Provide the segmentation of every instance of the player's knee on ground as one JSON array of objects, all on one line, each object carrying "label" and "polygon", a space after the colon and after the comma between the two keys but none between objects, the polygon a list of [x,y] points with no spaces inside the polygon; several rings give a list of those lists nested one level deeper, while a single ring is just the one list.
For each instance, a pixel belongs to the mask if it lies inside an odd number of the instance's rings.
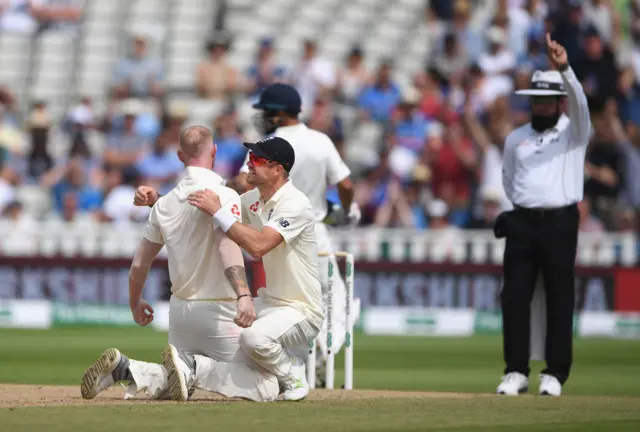
[{"label": "player's knee on ground", "polygon": [[239,340],[239,345],[246,354],[253,358],[258,358],[267,356],[274,342],[270,338],[251,326],[250,328],[245,329],[240,333]]}]

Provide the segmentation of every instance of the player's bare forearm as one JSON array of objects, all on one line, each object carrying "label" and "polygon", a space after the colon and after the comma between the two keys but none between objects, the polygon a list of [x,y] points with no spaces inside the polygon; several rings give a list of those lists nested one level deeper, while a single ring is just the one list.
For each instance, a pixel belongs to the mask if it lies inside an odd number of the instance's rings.
[{"label": "player's bare forearm", "polygon": [[352,181],[347,176],[347,178],[338,183],[337,186],[339,198],[343,209],[348,212],[350,208],[353,201],[354,195],[354,189]]},{"label": "player's bare forearm", "polygon": [[257,259],[262,257],[280,244],[283,240],[282,236],[275,230],[269,227],[264,228],[263,231],[259,231],[248,225],[237,222],[236,221],[225,234],[253,257]]},{"label": "player's bare forearm", "polygon": [[142,292],[146,281],[146,276],[141,280],[137,280],[133,279],[130,274],[129,279],[129,301],[130,307],[134,308],[140,301],[142,296]]},{"label": "player's bare forearm", "polygon": [[155,258],[164,245],[158,243],[152,242],[145,238],[142,239],[132,262],[129,274],[129,290],[130,304],[133,305],[140,301],[143,288],[147,278],[150,267]]},{"label": "player's bare forearm", "polygon": [[224,270],[225,276],[231,285],[238,296],[244,295],[251,294],[248,285],[246,275],[245,267],[241,265],[235,265]]}]

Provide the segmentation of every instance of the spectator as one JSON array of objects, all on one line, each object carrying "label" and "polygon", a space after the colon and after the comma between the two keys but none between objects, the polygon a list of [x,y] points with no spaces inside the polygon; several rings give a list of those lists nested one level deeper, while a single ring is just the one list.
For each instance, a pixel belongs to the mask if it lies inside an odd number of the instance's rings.
[{"label": "spectator", "polygon": [[[22,203],[18,201],[12,201],[5,206],[2,216],[5,220],[10,220],[14,223],[11,229],[11,234],[17,234],[21,236],[37,234],[38,230],[38,226],[35,219],[29,214],[25,212]],[[22,238],[19,240],[23,241],[26,239]]]},{"label": "spectator", "polygon": [[35,32],[37,28],[37,24],[30,12],[30,0],[0,0],[0,32],[13,32],[18,33],[31,34]]},{"label": "spectator", "polygon": [[432,184],[434,196],[444,201],[451,215],[453,223],[458,226],[464,226],[469,218],[468,209],[471,196],[471,183],[476,175],[477,165],[477,156],[470,139],[464,136],[461,124],[456,119],[448,125],[445,131],[444,141],[429,140],[428,157],[431,163],[431,169],[433,173],[433,179]]},{"label": "spectator", "polygon": [[530,35],[528,38],[527,50],[519,59],[518,64],[525,68],[533,70],[549,70],[549,62],[547,53],[543,48],[543,43],[540,37],[536,35]]},{"label": "spectator", "polygon": [[184,165],[178,157],[176,148],[171,147],[171,143],[165,134],[161,134],[155,141],[153,148],[145,154],[142,154],[135,164],[135,166],[143,180],[143,184],[153,187],[162,194],[166,194],[175,186],[177,178],[184,171]]},{"label": "spectator", "polygon": [[55,210],[63,214],[65,220],[73,220],[77,212],[93,212],[99,209],[102,203],[102,195],[99,189],[89,183],[86,173],[78,159],[72,159],[67,166],[63,177],[52,189]]},{"label": "spectator", "polygon": [[361,47],[357,46],[352,48],[347,58],[346,66],[339,71],[338,78],[338,92],[341,100],[350,105],[355,105],[358,97],[362,90],[372,84],[372,77],[366,69],[363,62],[363,53]]},{"label": "spectator", "polygon": [[54,161],[49,152],[49,124],[46,123],[41,125],[34,124],[32,123],[29,131],[31,139],[31,149],[27,161],[27,173],[30,178],[35,181],[39,179],[46,173],[52,169],[54,165]]},{"label": "spectator", "polygon": [[117,98],[141,98],[141,99],[153,97],[158,98],[163,95],[163,71],[161,62],[157,59],[150,56],[148,52],[148,40],[143,34],[136,34],[133,38],[133,52],[127,57],[120,60],[117,64],[115,72],[113,88],[114,94]]},{"label": "spectator", "polygon": [[246,87],[247,94],[252,98],[257,98],[262,90],[273,83],[280,82],[284,82],[287,80],[285,68],[276,64],[274,60],[273,39],[269,38],[264,38],[261,42],[256,58],[256,64],[251,67],[247,74],[248,81]]},{"label": "spectator", "polygon": [[440,115],[445,109],[446,102],[443,91],[439,73],[435,69],[431,68],[424,73],[419,73],[415,79],[415,83],[421,94],[419,103],[421,112],[426,119],[439,119]]},{"label": "spectator", "polygon": [[[489,85],[494,86],[501,86],[503,81],[508,80],[516,65],[516,55],[506,46],[507,38],[505,31],[501,28],[495,26],[490,28],[487,34],[487,40],[489,44],[489,51],[480,55],[478,63],[484,74],[490,82]],[[494,85],[493,81],[497,82]]]},{"label": "spectator", "polygon": [[610,49],[606,47],[603,41],[595,28],[591,27],[586,30],[584,41],[584,54],[575,67],[576,74],[581,82],[587,96],[593,98],[599,98],[605,100],[617,96],[617,88],[619,77],[619,72],[617,68],[615,58]]},{"label": "spectator", "polygon": [[306,118],[310,115],[313,103],[319,95],[333,95],[337,85],[337,72],[335,66],[328,60],[317,55],[317,42],[307,39],[304,43],[304,50],[301,62],[298,65],[293,72],[292,77],[293,86],[299,91],[302,102],[302,118]]},{"label": "spectator", "polygon": [[625,182],[624,164],[623,155],[620,150],[620,144],[616,142],[604,110],[592,114],[592,122],[595,134],[587,150],[585,169],[586,180],[585,185],[585,195],[591,199],[595,213],[604,221],[606,225],[611,226],[612,222],[611,213],[617,202],[620,193]]},{"label": "spectator", "polygon": [[427,221],[423,210],[418,200],[419,195],[416,185],[411,185],[407,188],[403,188],[398,181],[393,181],[388,185],[386,194],[387,198],[379,208],[376,214],[374,224],[380,227],[398,227],[418,229],[425,229],[427,226]]},{"label": "spectator", "polygon": [[196,91],[201,98],[212,100],[227,101],[241,88],[241,78],[237,70],[229,64],[226,57],[226,53],[228,49],[229,43],[227,38],[219,35],[207,43],[206,50],[210,56],[199,64],[196,75]]},{"label": "spectator", "polygon": [[244,161],[247,149],[243,145],[243,137],[238,122],[238,115],[233,106],[229,106],[214,122],[214,141],[217,146],[217,151],[215,159],[215,172],[224,178],[231,178],[238,172]]},{"label": "spectator", "polygon": [[0,153],[4,153],[6,157],[24,155],[26,142],[25,138],[19,128],[13,125],[13,123],[9,121],[5,121],[5,113],[6,111],[4,105],[0,105]]},{"label": "spectator", "polygon": [[182,103],[175,102],[168,105],[163,121],[162,133],[168,141],[169,147],[177,149],[179,147],[180,135],[183,127],[189,115],[188,107]]},{"label": "spectator", "polygon": [[435,51],[432,60],[433,67],[437,73],[448,81],[450,81],[455,77],[461,77],[465,72],[469,64],[469,59],[467,54],[460,46],[454,33],[450,32],[445,35],[444,42],[444,47],[442,51]]},{"label": "spectator", "polygon": [[14,186],[16,182],[16,176],[14,171],[10,167],[6,166],[0,165],[0,214],[5,210],[6,206],[13,202],[15,195]]},{"label": "spectator", "polygon": [[582,53],[580,38],[585,27],[580,0],[568,0],[567,5],[559,9],[549,24],[553,26],[551,38],[566,48],[569,64],[575,65],[574,69],[576,72],[580,70],[577,66]]},{"label": "spectator", "polygon": [[[450,31],[456,35],[457,43],[462,47],[463,51],[472,63],[477,61],[479,55],[485,51],[485,43],[484,39],[475,28],[470,25],[470,18],[471,6],[469,0],[454,0],[453,15]],[[443,39],[438,46],[441,50],[444,44]]]},{"label": "spectator", "polygon": [[402,181],[407,180],[424,151],[427,139],[428,128],[429,124],[418,108],[418,104],[420,101],[420,93],[416,88],[410,87],[403,92],[401,102],[394,117],[392,128],[392,134],[390,140],[390,148],[389,161],[392,171],[396,177]]},{"label": "spectator", "polygon": [[121,183],[111,189],[108,193],[105,198],[101,220],[105,222],[113,222],[119,224],[124,224],[132,222],[140,223],[146,221],[150,212],[150,208],[146,207],[138,207],[134,206],[131,196],[135,195],[136,188],[140,185],[140,177],[135,169],[128,168],[122,171],[115,171],[121,180]]},{"label": "spectator", "polygon": [[399,88],[391,79],[391,64],[388,62],[383,62],[379,68],[374,85],[367,88],[360,94],[358,105],[363,110],[364,118],[384,123],[391,120],[391,114],[399,102],[401,97]]},{"label": "spectator", "polygon": [[459,228],[450,224],[447,217],[449,213],[449,206],[442,200],[438,199],[434,199],[427,205],[427,211],[429,222],[429,228],[433,230],[433,235],[430,249],[431,259],[438,262],[449,260],[457,256],[460,249],[464,247],[464,242],[461,234]]},{"label": "spectator", "polygon": [[582,201],[578,203],[579,215],[580,215],[579,228],[579,232],[599,234],[603,233],[605,230],[603,223],[595,216],[591,212],[591,205],[590,201],[588,197],[584,197]]},{"label": "spectator", "polygon": [[322,132],[328,135],[334,143],[340,154],[344,154],[344,130],[342,120],[335,112],[333,103],[330,98],[320,95],[316,100],[313,106],[309,119],[306,123],[309,128]]},{"label": "spectator", "polygon": [[136,132],[135,127],[136,118],[142,113],[142,107],[139,101],[133,100],[126,100],[121,104],[120,111],[123,116],[123,125],[122,130],[116,130],[111,133],[107,141],[107,147],[104,154],[104,159],[106,163],[115,167],[122,168],[128,167],[134,165],[139,158],[148,151],[149,145],[147,138]]},{"label": "spectator", "polygon": [[493,187],[486,187],[481,189],[480,198],[482,205],[481,216],[472,218],[469,221],[466,227],[470,229],[480,229],[489,230],[493,229],[497,216],[501,213],[504,197],[504,190]]},{"label": "spectator", "polygon": [[65,120],[65,129],[68,133],[73,134],[78,131],[83,130],[87,130],[95,128],[97,125],[91,97],[86,96],[81,99],[79,103],[70,110]]},{"label": "spectator", "polygon": [[85,0],[31,0],[28,2],[30,15],[37,20],[39,27],[38,31],[67,31],[73,34],[78,31],[78,25],[82,17]]},{"label": "spectator", "polygon": [[617,21],[617,17],[609,0],[584,0],[582,8],[585,22],[593,26],[605,41],[610,44],[614,42],[614,25]]}]

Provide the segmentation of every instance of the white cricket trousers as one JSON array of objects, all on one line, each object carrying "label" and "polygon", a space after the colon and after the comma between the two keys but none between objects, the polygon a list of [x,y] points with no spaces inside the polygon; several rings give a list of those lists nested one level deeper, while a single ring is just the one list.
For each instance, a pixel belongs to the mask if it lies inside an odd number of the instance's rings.
[{"label": "white cricket trousers", "polygon": [[301,311],[287,304],[264,296],[264,290],[260,289],[255,300],[257,318],[252,326],[241,331],[239,342],[242,350],[256,363],[266,371],[276,376],[280,381],[289,377],[293,364],[300,364],[295,358],[305,362],[309,341],[314,339],[318,335],[319,328],[307,319]]},{"label": "white cricket trousers", "polygon": [[[319,257],[319,266],[320,278],[323,294],[323,302],[326,311],[328,303],[328,285],[329,283],[328,270],[329,261],[332,261],[334,268],[334,276],[332,288],[333,295],[332,324],[332,349],[334,353],[338,353],[345,341],[346,323],[346,300],[345,302],[346,289],[343,277],[339,270],[335,257]],[[327,229],[326,225],[320,222],[316,222],[315,227],[318,249],[319,252],[325,252],[330,253],[334,252],[332,242]],[[318,355],[326,359],[327,355],[327,320],[325,320],[317,338]]]},{"label": "white cricket trousers", "polygon": [[[193,354],[196,362],[196,370],[192,386],[201,390],[215,392],[228,397],[238,397],[256,401],[274,401],[279,394],[279,386],[276,378],[255,365],[240,349],[239,340],[242,329],[233,322],[236,311],[235,301],[229,302],[188,301],[172,296],[170,301],[169,318],[169,343],[175,346],[178,350]],[[135,382],[127,392],[127,398],[142,392],[152,399],[169,399],[167,373],[163,365],[130,360],[130,370]]]}]

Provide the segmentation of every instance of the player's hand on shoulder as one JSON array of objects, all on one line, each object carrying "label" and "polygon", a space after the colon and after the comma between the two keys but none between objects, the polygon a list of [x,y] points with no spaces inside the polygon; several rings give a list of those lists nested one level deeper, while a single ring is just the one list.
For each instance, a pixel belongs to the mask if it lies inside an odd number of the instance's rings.
[{"label": "player's hand on shoulder", "polygon": [[152,322],[154,317],[154,310],[145,300],[141,299],[138,302],[130,305],[134,321],[141,326],[145,326]]},{"label": "player's hand on shoulder", "polygon": [[139,186],[136,190],[134,197],[134,206],[153,206],[159,198],[158,194],[152,187],[146,186]]},{"label": "player's hand on shoulder", "polygon": [[219,196],[214,192],[208,189],[204,189],[206,190],[201,190],[191,193],[188,198],[188,202],[192,205],[201,210],[208,213],[213,216],[221,208],[221,204]]},{"label": "player's hand on shoulder", "polygon": [[239,298],[237,304],[237,313],[234,321],[239,327],[246,328],[250,327],[256,319],[256,314],[254,305],[252,297],[250,295]]}]

